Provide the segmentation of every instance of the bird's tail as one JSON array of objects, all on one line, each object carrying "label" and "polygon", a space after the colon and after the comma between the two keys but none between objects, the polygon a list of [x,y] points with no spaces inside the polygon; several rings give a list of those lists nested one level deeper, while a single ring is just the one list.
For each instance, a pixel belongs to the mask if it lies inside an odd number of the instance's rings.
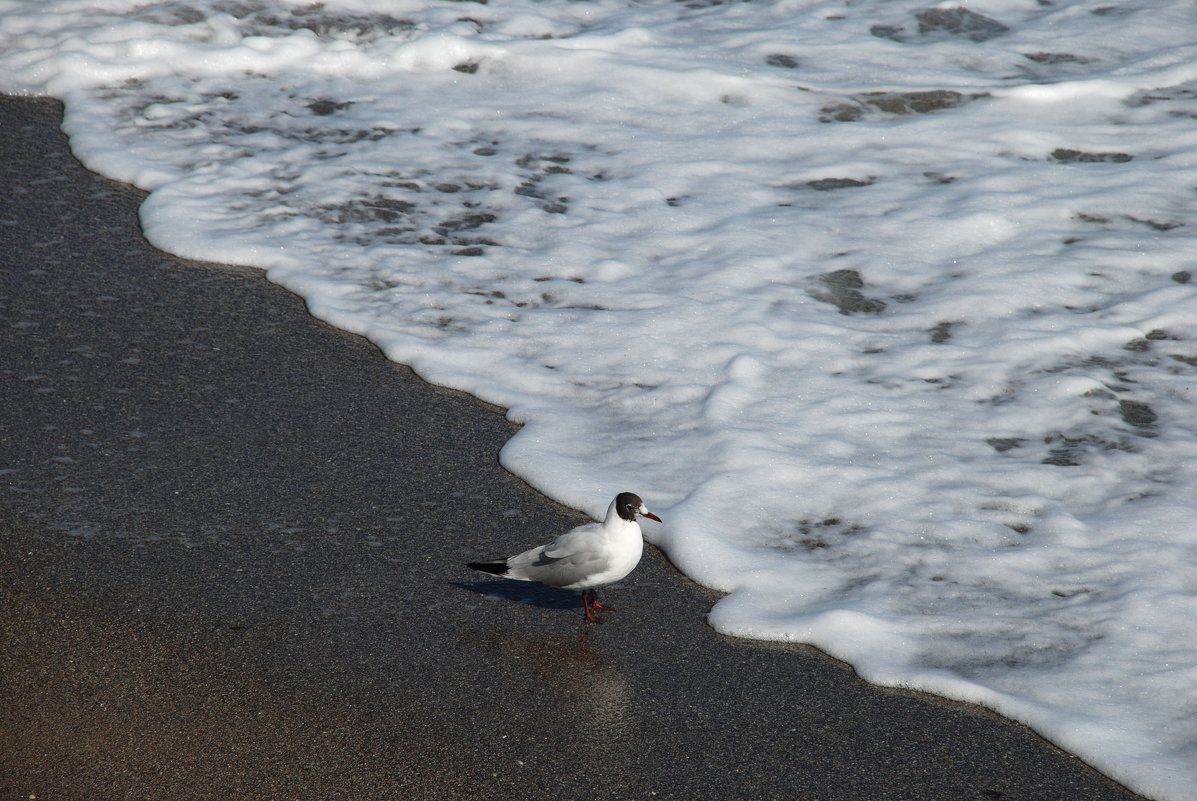
[{"label": "bird's tail", "polygon": [[467,567],[484,572],[499,575],[503,575],[508,571],[507,559],[500,559],[482,562],[475,562],[467,563]]}]

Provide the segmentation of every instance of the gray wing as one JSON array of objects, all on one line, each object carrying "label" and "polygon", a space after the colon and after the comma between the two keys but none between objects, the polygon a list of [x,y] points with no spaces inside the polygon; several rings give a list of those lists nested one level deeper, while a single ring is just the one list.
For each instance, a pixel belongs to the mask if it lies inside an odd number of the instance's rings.
[{"label": "gray wing", "polygon": [[598,525],[580,527],[560,536],[545,546],[535,548],[508,559],[508,576],[545,583],[551,586],[569,588],[573,585],[586,582],[587,578],[603,571],[607,565],[608,559],[605,549],[601,547],[599,539],[594,536]]}]

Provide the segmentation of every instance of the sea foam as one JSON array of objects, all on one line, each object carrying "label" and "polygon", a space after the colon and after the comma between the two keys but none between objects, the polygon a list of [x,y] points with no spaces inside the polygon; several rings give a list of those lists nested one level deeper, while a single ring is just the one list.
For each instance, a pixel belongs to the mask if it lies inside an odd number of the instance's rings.
[{"label": "sea foam", "polygon": [[156,246],[187,257],[255,266],[305,298],[314,315],[365,336],[428,379],[504,406],[524,427],[500,454],[504,465],[556,499],[599,516],[613,491],[635,489],[669,522],[652,537],[687,575],[729,594],[710,611],[710,624],[728,635],[809,642],[851,663],[866,679],[984,704],[1027,724],[1140,793],[1167,800],[1197,799],[1197,560],[1196,421],[1197,323],[1194,169],[1197,158],[1197,17],[1189,0],[1101,6],[1079,0],[985,0],[962,6],[909,2],[628,3],[375,1],[193,0],[189,2],[0,2],[0,88],[63,97],[72,149],[90,169],[152,191],[141,210],[145,234]]}]

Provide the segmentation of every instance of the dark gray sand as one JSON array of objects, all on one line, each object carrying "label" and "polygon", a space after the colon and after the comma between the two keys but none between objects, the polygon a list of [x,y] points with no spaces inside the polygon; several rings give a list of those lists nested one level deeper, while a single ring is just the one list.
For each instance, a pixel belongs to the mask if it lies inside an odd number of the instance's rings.
[{"label": "dark gray sand", "polygon": [[462,564],[537,544],[583,519],[545,499],[497,467],[496,452],[514,430],[498,409],[425,384],[362,340],[311,320],[300,301],[252,271],[183,261],[152,250],[138,235],[138,192],[87,173],[73,160],[59,131],[61,106],[51,101],[5,98],[0,100],[0,395],[0,799],[361,799],[1131,799],[1133,795],[1026,729],[979,709],[918,694],[870,687],[844,665],[811,649],[734,640],[716,635],[703,621],[715,596],[685,580],[652,548],[632,576],[603,595],[618,610],[586,628],[578,594],[488,579]]}]

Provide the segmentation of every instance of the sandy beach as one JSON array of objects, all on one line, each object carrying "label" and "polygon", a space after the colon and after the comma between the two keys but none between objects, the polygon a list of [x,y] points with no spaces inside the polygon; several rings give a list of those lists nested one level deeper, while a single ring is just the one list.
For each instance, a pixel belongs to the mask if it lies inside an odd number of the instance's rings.
[{"label": "sandy beach", "polygon": [[4,186],[0,230],[0,604],[0,793],[3,799],[844,799],[1087,799],[1132,799],[1136,796],[1021,726],[979,708],[865,684],[847,666],[809,648],[732,640],[712,632],[703,618],[716,596],[685,579],[651,546],[635,573],[603,595],[613,607],[602,625],[584,626],[579,594],[487,579],[463,564],[541,543],[585,518],[544,498],[497,466],[497,452],[514,430],[499,409],[425,383],[362,340],[313,320],[299,300],[251,270],[184,261],[154,250],[139,235],[137,209],[143,194],[86,172],[70,155],[54,101],[0,97],[0,163]]}]

